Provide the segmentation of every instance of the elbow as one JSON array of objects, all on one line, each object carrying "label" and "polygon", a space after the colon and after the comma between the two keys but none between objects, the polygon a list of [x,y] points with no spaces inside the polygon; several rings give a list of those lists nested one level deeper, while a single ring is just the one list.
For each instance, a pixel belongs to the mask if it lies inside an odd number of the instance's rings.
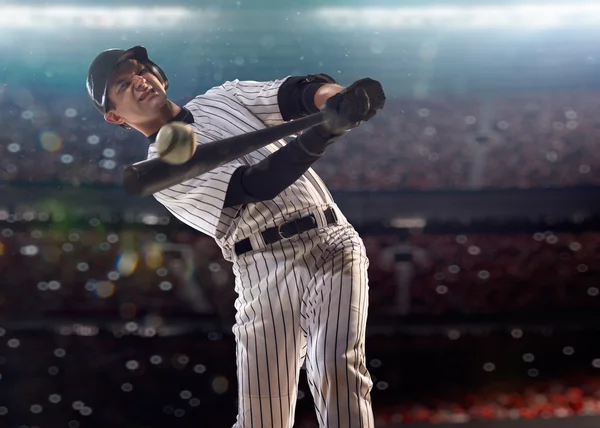
[{"label": "elbow", "polygon": [[285,188],[280,188],[282,189],[277,188],[279,189],[270,189],[265,193],[263,201],[266,200],[271,200],[277,197]]},{"label": "elbow", "polygon": [[235,205],[260,202],[273,199],[284,190],[284,184],[270,175],[266,169],[254,167],[242,167],[235,171],[233,175],[228,188],[226,205]]},{"label": "elbow", "polygon": [[279,195],[284,189],[279,187],[272,184],[267,185],[266,182],[262,185],[256,185],[259,183],[253,183],[249,186],[244,185],[244,181],[242,181],[242,185],[246,194],[255,202],[260,202],[273,199]]}]

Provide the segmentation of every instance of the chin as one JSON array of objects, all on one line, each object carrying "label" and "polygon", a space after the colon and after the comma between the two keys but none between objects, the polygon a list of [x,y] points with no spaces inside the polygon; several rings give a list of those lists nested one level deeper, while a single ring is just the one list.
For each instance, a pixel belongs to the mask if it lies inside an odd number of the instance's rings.
[{"label": "chin", "polygon": [[164,107],[167,103],[168,99],[166,95],[167,94],[159,94],[159,95],[150,100],[148,104],[153,108],[160,108]]},{"label": "chin", "polygon": [[156,98],[156,101],[162,106],[166,105],[168,102],[168,98],[166,94],[167,93],[161,93],[163,94],[159,94]]}]

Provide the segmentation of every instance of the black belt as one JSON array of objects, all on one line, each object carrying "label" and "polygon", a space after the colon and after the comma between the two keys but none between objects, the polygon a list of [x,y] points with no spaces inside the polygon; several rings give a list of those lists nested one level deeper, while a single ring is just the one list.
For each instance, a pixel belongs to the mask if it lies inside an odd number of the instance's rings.
[{"label": "black belt", "polygon": [[[317,228],[318,224],[315,217],[312,213],[311,215],[304,217],[267,229],[261,233],[265,244],[271,244],[279,241],[283,239],[287,239],[307,231]],[[249,237],[235,244],[235,251],[238,256],[253,250]],[[337,217],[334,210],[332,208],[328,208],[323,212],[328,226],[337,222]]]}]

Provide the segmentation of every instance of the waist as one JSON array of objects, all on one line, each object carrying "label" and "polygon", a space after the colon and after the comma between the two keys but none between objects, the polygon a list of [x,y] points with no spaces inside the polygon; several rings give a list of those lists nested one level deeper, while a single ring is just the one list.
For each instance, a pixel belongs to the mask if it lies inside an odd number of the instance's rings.
[{"label": "waist", "polygon": [[285,241],[291,238],[316,229],[320,229],[335,225],[344,224],[348,222],[339,209],[334,205],[322,208],[316,208],[312,210],[303,210],[292,218],[285,219],[281,219],[271,226],[263,228],[238,241],[234,245],[234,251],[239,256],[245,253],[252,251],[262,250],[275,243]]}]

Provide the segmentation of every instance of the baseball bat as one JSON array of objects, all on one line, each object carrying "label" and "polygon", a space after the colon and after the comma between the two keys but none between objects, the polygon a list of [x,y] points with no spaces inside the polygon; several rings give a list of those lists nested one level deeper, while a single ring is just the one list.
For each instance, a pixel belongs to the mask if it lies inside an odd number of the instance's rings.
[{"label": "baseball bat", "polygon": [[126,167],[123,172],[123,184],[125,189],[129,194],[137,196],[147,196],[205,173],[285,137],[324,122],[325,118],[324,113],[320,112],[293,121],[216,141],[198,145],[194,154],[187,162],[177,165],[169,164],[158,158],[140,161]]}]

